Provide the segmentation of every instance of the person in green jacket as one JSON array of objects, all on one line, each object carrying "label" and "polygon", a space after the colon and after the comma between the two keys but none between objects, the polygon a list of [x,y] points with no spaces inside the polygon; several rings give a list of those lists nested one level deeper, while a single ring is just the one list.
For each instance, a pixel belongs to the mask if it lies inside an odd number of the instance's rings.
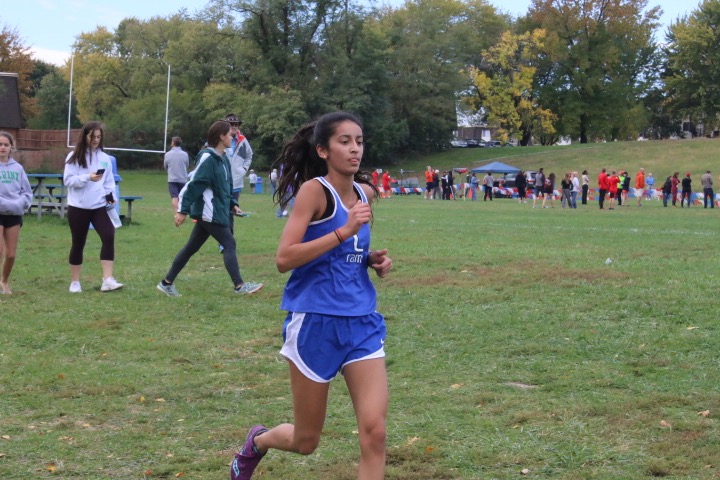
[{"label": "person in green jacket", "polygon": [[212,124],[208,132],[207,146],[198,153],[195,170],[190,174],[191,178],[179,194],[179,204],[174,221],[177,227],[183,224],[189,215],[196,223],[185,246],[177,254],[168,272],[161,282],[157,285],[157,289],[169,296],[180,296],[174,284],[174,280],[190,259],[211,236],[224,246],[223,255],[224,265],[233,282],[235,292],[241,294],[250,294],[262,289],[262,283],[246,282],[242,279],[236,255],[236,243],[230,228],[230,215],[241,215],[242,212],[232,194],[233,187],[231,169],[229,161],[224,153],[224,149],[230,146],[232,140],[230,123],[223,121],[219,121]]}]

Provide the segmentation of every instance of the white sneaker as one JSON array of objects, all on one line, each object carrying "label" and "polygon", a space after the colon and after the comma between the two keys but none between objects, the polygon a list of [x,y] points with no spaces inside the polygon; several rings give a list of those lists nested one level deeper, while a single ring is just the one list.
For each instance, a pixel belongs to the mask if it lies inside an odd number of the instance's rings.
[{"label": "white sneaker", "polygon": [[112,277],[105,278],[102,283],[101,290],[101,291],[106,292],[121,289],[124,285],[118,282]]},{"label": "white sneaker", "polygon": [[72,293],[79,293],[82,291],[80,282],[78,281],[72,281],[69,288],[69,292]]}]

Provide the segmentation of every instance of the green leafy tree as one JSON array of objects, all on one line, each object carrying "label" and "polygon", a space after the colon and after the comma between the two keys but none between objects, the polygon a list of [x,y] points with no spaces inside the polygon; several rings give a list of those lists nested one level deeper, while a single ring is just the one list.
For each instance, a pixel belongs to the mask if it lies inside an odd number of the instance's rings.
[{"label": "green leafy tree", "polygon": [[[404,135],[401,150],[429,151],[445,147],[457,126],[456,101],[457,94],[467,88],[467,79],[462,72],[464,68],[478,61],[478,54],[483,48],[492,44],[501,33],[505,20],[482,2],[464,3],[452,0],[421,0],[417,2],[407,2],[404,7],[395,11],[385,12],[378,18],[379,28],[388,39],[387,56],[388,67],[386,84],[389,88],[388,100],[393,110],[393,116]],[[472,26],[479,27],[488,24],[491,28],[474,31]]]},{"label": "green leafy tree", "polygon": [[670,107],[679,116],[686,116],[695,121],[715,124],[720,110],[720,0],[705,0],[688,16],[671,25],[668,32],[665,52],[666,58],[666,68],[663,77],[669,95]]},{"label": "green leafy tree", "polygon": [[625,115],[641,103],[641,93],[648,87],[650,68],[654,61],[655,47],[652,40],[659,14],[659,7],[646,9],[647,0],[533,0],[529,15],[530,22],[546,30],[545,51],[538,68],[538,80],[540,87],[540,104],[558,115],[557,128],[560,134],[579,138],[582,144],[592,139],[616,139],[630,131],[640,132],[644,127],[643,120],[635,115]]},{"label": "green leafy tree", "polygon": [[[43,77],[41,81],[35,98],[39,109],[39,114],[35,117],[29,120],[29,127],[36,129],[67,129],[68,117],[69,89],[69,83],[60,72],[60,69],[55,69]],[[71,128],[78,128],[82,125],[77,116],[77,100],[73,99],[70,121]]]}]

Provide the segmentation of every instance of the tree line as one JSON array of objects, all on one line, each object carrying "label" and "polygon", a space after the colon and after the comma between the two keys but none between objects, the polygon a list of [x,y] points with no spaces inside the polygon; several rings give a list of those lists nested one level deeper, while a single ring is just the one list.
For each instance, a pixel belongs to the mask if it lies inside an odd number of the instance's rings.
[{"label": "tree line", "polygon": [[[366,159],[370,165],[390,164],[400,156],[446,149],[457,127],[458,111],[498,127],[498,139],[516,138],[521,145],[552,145],[565,135],[582,142],[636,139],[639,134],[658,139],[681,133],[682,119],[714,125],[720,103],[720,0],[705,0],[696,10],[661,31],[659,7],[649,7],[647,0],[533,0],[527,13],[516,19],[482,0],[417,0],[396,8],[370,5],[354,0],[212,0],[202,12],[190,15],[186,10],[147,20],[126,18],[112,31],[104,27],[78,35],[73,46],[73,126],[95,118],[104,122],[115,146],[162,150],[168,66],[171,73],[169,134],[182,136],[191,152],[201,147],[208,124],[230,112],[240,115],[243,131],[252,139],[258,167],[268,167],[288,137],[303,123],[333,109],[351,110],[364,118],[368,147]],[[71,62],[59,67],[31,59],[18,31],[5,25],[0,35],[0,70],[20,72],[24,116],[31,128],[66,128]],[[127,154],[128,164],[143,165],[148,155]]]}]

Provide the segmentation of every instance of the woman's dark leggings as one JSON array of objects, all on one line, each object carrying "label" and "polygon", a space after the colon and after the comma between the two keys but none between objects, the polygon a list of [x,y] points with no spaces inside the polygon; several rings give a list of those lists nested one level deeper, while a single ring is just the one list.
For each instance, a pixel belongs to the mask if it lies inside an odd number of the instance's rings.
[{"label": "woman's dark leggings", "polygon": [[100,254],[100,260],[114,261],[114,245],[115,229],[108,215],[105,207],[91,210],[68,206],[67,216],[72,238],[72,243],[69,256],[69,263],[72,265],[83,265],[83,253],[89,231],[90,223],[92,223],[101,240],[102,244]]},{"label": "woman's dark leggings", "polygon": [[223,246],[223,258],[225,267],[233,282],[234,287],[242,284],[243,282],[240,272],[236,254],[236,243],[229,227],[201,220],[198,220],[194,227],[186,244],[176,256],[169,271],[165,277],[166,281],[172,283],[194,254],[200,249],[210,236],[211,236]]}]

